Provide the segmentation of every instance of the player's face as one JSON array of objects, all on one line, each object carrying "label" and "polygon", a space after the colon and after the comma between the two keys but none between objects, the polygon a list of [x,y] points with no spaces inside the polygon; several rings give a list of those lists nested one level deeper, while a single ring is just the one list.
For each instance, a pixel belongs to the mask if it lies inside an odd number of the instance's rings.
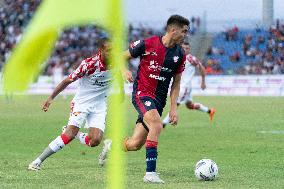
[{"label": "player's face", "polygon": [[182,47],[185,52],[185,53],[187,56],[190,52],[190,46],[185,44],[182,44]]},{"label": "player's face", "polygon": [[185,38],[188,34],[188,27],[189,26],[185,25],[182,27],[177,27],[179,26],[174,27],[173,38],[172,38],[175,43],[177,44],[181,44]]},{"label": "player's face", "polygon": [[102,48],[101,47],[101,51],[103,58],[107,63],[108,64],[109,64],[109,60],[108,62],[109,58],[111,49],[111,46],[109,42],[105,42]]},{"label": "player's face", "polygon": [[109,42],[105,42],[102,49],[101,50],[102,53],[104,57],[108,59],[108,58],[110,55],[110,48],[111,50],[110,43]]}]

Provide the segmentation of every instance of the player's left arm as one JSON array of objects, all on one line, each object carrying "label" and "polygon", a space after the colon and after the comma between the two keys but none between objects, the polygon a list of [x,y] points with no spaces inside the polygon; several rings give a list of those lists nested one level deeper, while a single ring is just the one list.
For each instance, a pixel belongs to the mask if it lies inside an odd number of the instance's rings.
[{"label": "player's left arm", "polygon": [[199,62],[198,66],[197,66],[199,70],[201,77],[201,88],[202,90],[206,89],[206,85],[205,78],[206,74],[205,69],[201,62]]},{"label": "player's left arm", "polygon": [[177,108],[177,101],[179,94],[180,89],[181,73],[177,74],[173,77],[173,80],[170,93],[170,113],[169,111],[170,122],[172,125],[176,125],[178,121]]}]

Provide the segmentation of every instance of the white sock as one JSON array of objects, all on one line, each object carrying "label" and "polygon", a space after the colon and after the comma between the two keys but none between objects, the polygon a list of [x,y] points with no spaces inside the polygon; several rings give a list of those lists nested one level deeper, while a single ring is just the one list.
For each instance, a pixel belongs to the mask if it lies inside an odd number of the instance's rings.
[{"label": "white sock", "polygon": [[169,114],[168,112],[167,114],[163,120],[163,124],[169,124],[170,121]]},{"label": "white sock", "polygon": [[195,107],[197,104],[199,107],[197,110],[204,112],[206,112],[206,114],[209,110],[210,109],[202,104],[198,103],[194,103]]},{"label": "white sock", "polygon": [[61,137],[62,136],[59,136],[49,144],[50,149],[54,152],[56,152],[63,148],[65,145]]},{"label": "white sock", "polygon": [[87,133],[79,132],[78,132],[75,138],[79,140],[81,144],[83,144],[89,146],[89,138]]}]

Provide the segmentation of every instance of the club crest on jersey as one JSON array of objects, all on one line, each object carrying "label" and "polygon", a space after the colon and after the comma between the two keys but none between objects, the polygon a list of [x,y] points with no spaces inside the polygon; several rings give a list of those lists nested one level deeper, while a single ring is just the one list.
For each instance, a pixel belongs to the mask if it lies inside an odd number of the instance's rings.
[{"label": "club crest on jersey", "polygon": [[174,63],[178,62],[179,57],[177,56],[175,56],[173,57]]},{"label": "club crest on jersey", "polygon": [[139,40],[134,42],[129,46],[132,48],[133,48],[138,45],[141,41]]},{"label": "club crest on jersey", "polygon": [[146,101],[144,104],[149,107],[151,104],[151,102],[150,101]]}]

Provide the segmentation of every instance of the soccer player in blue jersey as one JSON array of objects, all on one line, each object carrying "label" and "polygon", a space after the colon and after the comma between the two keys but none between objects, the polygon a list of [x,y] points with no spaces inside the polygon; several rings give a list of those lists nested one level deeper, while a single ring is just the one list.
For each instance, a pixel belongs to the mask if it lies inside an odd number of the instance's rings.
[{"label": "soccer player in blue jersey", "polygon": [[[125,151],[135,151],[140,149],[145,143],[146,151],[146,173],[143,179],[144,182],[157,183],[165,183],[156,172],[157,151],[159,135],[163,127],[161,120],[161,116],[166,102],[169,85],[172,78],[173,78],[170,94],[170,108],[169,115],[171,124],[177,124],[178,120],[177,109],[177,99],[179,95],[181,75],[184,69],[185,53],[180,45],[188,34],[189,26],[189,20],[179,15],[172,15],[167,22],[165,35],[161,36],[155,36],[142,40],[137,41],[131,44],[128,51],[126,51],[126,58],[135,58],[140,57],[140,62],[136,78],[133,85],[132,102],[139,114],[134,132],[132,136],[124,140]],[[130,72],[126,72],[126,79],[129,81],[133,80]]]}]

